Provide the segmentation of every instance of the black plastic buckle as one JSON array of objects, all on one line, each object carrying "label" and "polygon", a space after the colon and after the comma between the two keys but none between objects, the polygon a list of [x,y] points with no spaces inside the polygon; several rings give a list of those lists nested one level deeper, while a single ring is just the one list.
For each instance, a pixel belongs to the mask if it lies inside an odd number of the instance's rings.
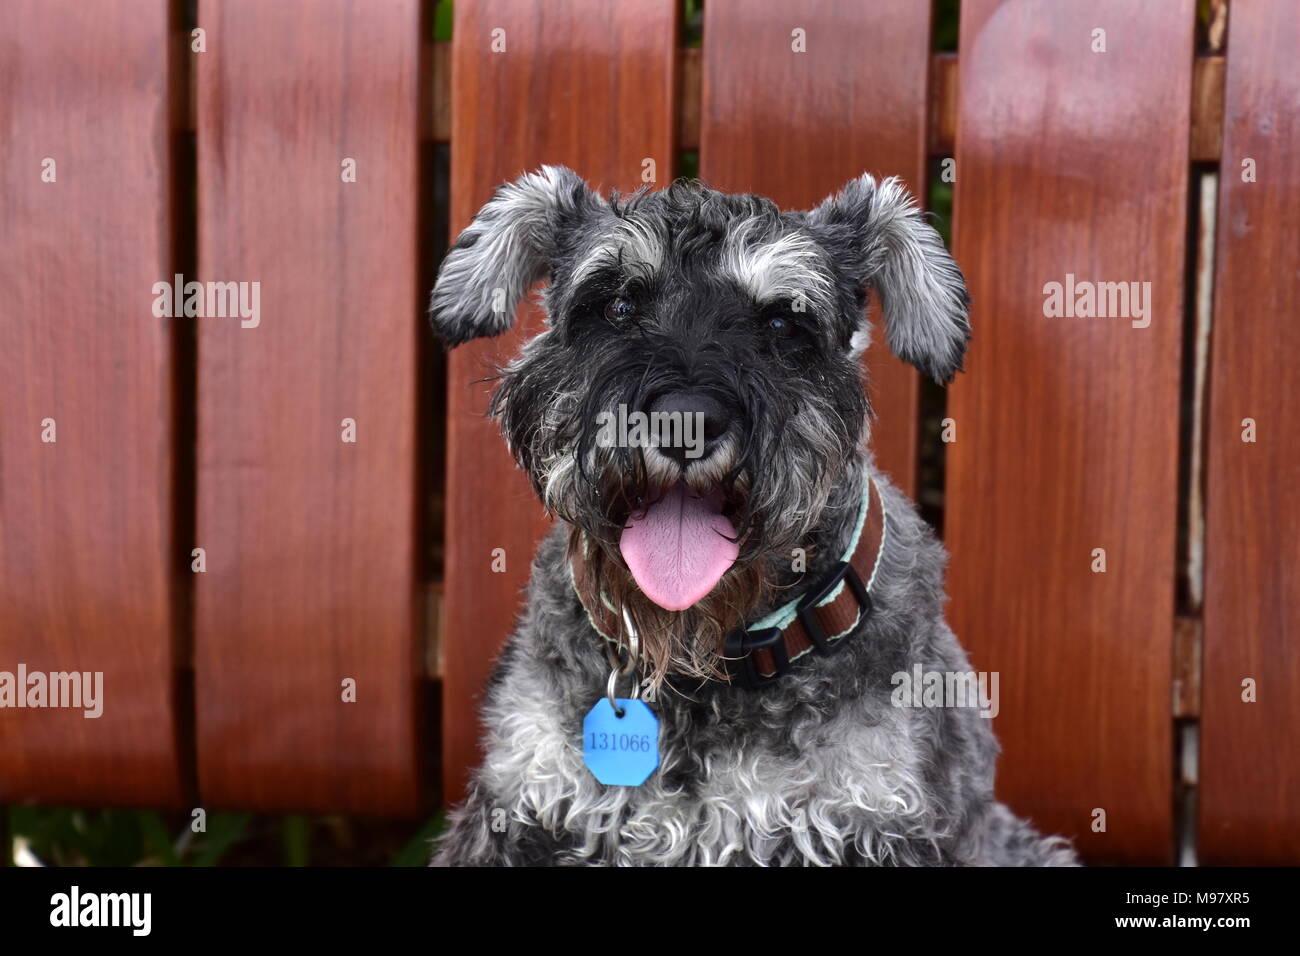
[{"label": "black plastic buckle", "polygon": [[[727,668],[733,682],[752,690],[770,685],[790,670],[791,665],[787,652],[782,630],[774,627],[754,631],[738,628],[728,634],[724,647]],[[764,649],[769,651],[776,668],[774,674],[766,675],[759,673],[752,653]]]},{"label": "black plastic buckle", "polygon": [[847,642],[842,638],[832,643],[817,618],[813,609],[830,595],[843,579],[857,600],[860,608],[857,620],[859,624],[869,616],[873,608],[873,603],[867,590],[853,566],[847,562],[839,562],[832,571],[823,585],[817,592],[808,594],[800,601],[796,611],[797,618],[801,622],[817,653],[828,656],[835,653]]}]

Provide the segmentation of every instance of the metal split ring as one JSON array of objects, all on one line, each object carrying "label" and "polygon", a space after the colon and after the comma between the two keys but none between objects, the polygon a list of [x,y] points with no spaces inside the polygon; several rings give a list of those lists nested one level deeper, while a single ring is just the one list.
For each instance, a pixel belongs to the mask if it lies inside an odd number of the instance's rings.
[{"label": "metal split ring", "polygon": [[[616,693],[617,681],[621,675],[618,669],[614,668],[610,673],[607,683],[607,698],[617,717],[622,718],[625,712],[618,703]],[[630,695],[630,699],[639,700],[641,689],[640,681],[634,676]]]},{"label": "metal split ring", "polygon": [[626,608],[622,608],[622,616],[628,640],[629,659],[626,666],[622,669],[621,674],[626,675],[634,671],[638,663],[639,657],[639,636],[631,620],[630,615]]},{"label": "metal split ring", "polygon": [[[616,688],[619,677],[632,675],[633,679],[631,694],[631,699],[635,700],[639,699],[641,689],[640,681],[636,679],[635,673],[639,656],[639,638],[627,610],[623,609],[622,615],[628,639],[628,660],[626,665],[620,667],[618,660],[614,660],[607,683],[607,697],[617,717],[621,718],[625,712],[617,703]],[[618,650],[623,650],[621,644]]]}]

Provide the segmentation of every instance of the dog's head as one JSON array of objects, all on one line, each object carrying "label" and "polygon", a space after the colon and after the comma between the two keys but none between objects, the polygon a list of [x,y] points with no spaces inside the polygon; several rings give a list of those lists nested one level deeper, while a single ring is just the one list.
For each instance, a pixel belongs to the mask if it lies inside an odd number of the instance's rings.
[{"label": "dog's head", "polygon": [[868,416],[860,354],[867,341],[866,306],[870,289],[880,296],[891,350],[943,383],[959,370],[969,335],[966,292],[960,271],[899,182],[862,176],[809,212],[782,212],[766,198],[720,193],[697,183],[677,182],[664,191],[603,199],[569,169],[547,166],[501,188],[454,244],[441,268],[429,308],[435,329],[449,346],[504,332],[513,324],[517,304],[535,282],[550,277],[543,299],[549,324],[501,374],[492,405],[512,451],[547,507],[574,527],[572,540],[613,605],[629,610],[656,680],[670,669],[714,675],[723,639],[763,597],[820,521],[833,487],[866,439]]}]

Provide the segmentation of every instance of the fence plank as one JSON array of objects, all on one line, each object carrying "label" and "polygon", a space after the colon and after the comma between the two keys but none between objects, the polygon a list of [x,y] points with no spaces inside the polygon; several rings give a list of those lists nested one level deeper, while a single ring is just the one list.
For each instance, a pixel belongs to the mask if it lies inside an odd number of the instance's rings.
[{"label": "fence plank", "polygon": [[[198,57],[199,276],[205,281],[260,281],[260,325],[245,328],[239,318],[200,319],[196,543],[207,551],[207,570],[196,583],[196,687],[200,785],[205,801],[266,811],[292,809],[408,814],[420,806],[418,712],[421,689],[416,617],[415,500],[416,343],[422,328],[416,261],[419,0],[356,5],[340,0],[223,0],[199,6],[209,50]],[[356,444],[342,442],[344,418],[356,421]],[[343,182],[344,158],[356,160],[356,182]],[[344,680],[355,680],[356,703],[343,702]]]},{"label": "fence plank", "polygon": [[[952,556],[952,621],[981,669],[1001,673],[999,795],[1048,830],[1069,835],[1092,860],[1163,862],[1171,859],[1171,662],[1178,483],[1179,384],[1194,8],[1190,1],[1150,4],[1134,0],[1028,5],[969,0],[962,5],[955,251],[970,281],[976,329],[967,374],[953,387],[949,409],[958,433],[949,450],[947,530]],[[1133,318],[1046,318],[1045,284],[1068,282],[1067,274],[1088,282],[1150,282],[1148,328],[1133,328]],[[1097,548],[1105,549],[1106,573],[1092,571]],[[1093,52],[1097,29],[1105,30],[1106,52]],[[1097,809],[1106,812],[1105,833],[1092,829]]]},{"label": "fence plank", "polygon": [[[1285,0],[1263,0],[1232,7],[1227,76],[1208,437],[1206,578],[1199,840],[1199,859],[1207,864],[1300,864],[1300,689],[1300,565],[1295,540],[1300,514],[1295,489],[1300,482],[1300,411],[1294,397],[1295,368],[1300,362],[1300,333],[1294,304],[1300,299],[1300,239],[1293,224],[1300,215],[1300,120],[1300,77],[1293,64],[1300,38],[1300,9]],[[1244,679],[1256,681],[1256,702],[1243,702]],[[1246,418],[1255,420],[1256,441],[1242,441]]]},{"label": "fence plank", "polygon": [[[702,178],[721,189],[760,193],[788,208],[808,208],[862,172],[902,176],[923,201],[926,181],[926,119],[930,40],[930,7],[905,0],[863,4],[849,0],[805,0],[799,3],[714,0],[705,6],[704,72],[700,159]],[[914,369],[893,357],[878,333],[867,354],[872,404],[879,417],[873,424],[872,444],[879,465],[909,494],[916,493],[918,377]]]},{"label": "fence plank", "polygon": [[[675,64],[678,5],[674,0],[621,4],[592,0],[485,0],[456,4],[453,45],[452,234],[459,232],[498,185],[544,163],[570,165],[597,187],[629,190],[641,185],[642,160],[654,159],[658,177],[665,182],[674,167]],[[452,802],[463,793],[467,771],[478,759],[477,699],[497,650],[513,625],[535,545],[546,524],[524,476],[514,468],[495,425],[483,418],[490,389],[479,381],[540,328],[537,310],[525,305],[519,329],[501,339],[472,343],[454,352],[449,362],[446,593],[444,641],[444,794]],[[506,573],[492,573],[493,549],[504,548]],[[505,52],[493,52],[493,30],[504,30]]]},{"label": "fence plank", "polygon": [[[172,504],[170,321],[152,316],[153,285],[169,273],[167,5],[163,0],[119,0],[87,6],[70,0],[18,0],[5,5],[5,49],[0,66],[0,304],[0,670],[103,672],[102,717],[86,720],[83,709],[4,710],[0,720],[0,802],[176,805],[183,799],[174,710]],[[45,418],[54,419],[56,442],[41,441]],[[41,180],[45,159],[54,160],[55,182]]]}]

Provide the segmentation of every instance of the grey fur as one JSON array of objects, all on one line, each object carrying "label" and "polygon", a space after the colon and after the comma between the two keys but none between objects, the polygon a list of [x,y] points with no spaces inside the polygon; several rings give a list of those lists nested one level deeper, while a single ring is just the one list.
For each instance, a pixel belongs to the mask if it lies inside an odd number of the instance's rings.
[{"label": "grey fur", "polygon": [[516,307],[531,285],[548,275],[563,230],[576,226],[584,216],[601,205],[578,175],[565,167],[545,166],[501,187],[460,236],[442,264],[430,303],[430,314],[436,317],[436,328],[448,345],[457,345],[476,337],[502,334],[513,323]]},{"label": "grey fur", "polygon": [[[600,643],[569,583],[562,526],[547,535],[535,560],[523,616],[491,679],[484,710],[487,756],[437,853],[436,865],[673,864],[1073,865],[1076,859],[1065,840],[1041,837],[992,797],[997,746],[987,721],[971,708],[900,709],[891,705],[891,675],[919,663],[932,670],[969,671],[967,657],[941,618],[943,550],[906,498],[877,473],[890,515],[888,545],[874,590],[876,612],[836,657],[806,659],[779,687],[756,693],[709,682],[685,689],[695,700],[667,691],[654,702],[661,722],[661,769],[640,788],[602,787],[583,766],[579,737],[583,716],[602,695],[609,670]],[[855,495],[843,493],[835,510],[846,518]],[[839,522],[838,548],[847,542],[847,520]]]},{"label": "grey fur", "polygon": [[809,224],[825,229],[838,243],[846,260],[854,259],[861,281],[878,288],[886,318],[886,333],[892,352],[917,366],[944,385],[959,371],[971,332],[967,314],[969,302],[961,272],[898,178],[890,178],[877,185],[873,177],[866,173],[808,214]]},{"label": "grey fur", "polygon": [[[504,330],[510,321],[482,308],[484,290],[504,286],[521,296],[533,278],[552,276],[545,298],[551,323],[505,371],[494,404],[514,453],[559,521],[538,549],[522,615],[493,672],[484,709],[486,756],[436,853],[437,865],[1074,865],[1076,856],[1064,840],[1042,837],[993,798],[996,743],[986,718],[970,707],[906,708],[893,705],[894,675],[913,671],[968,672],[967,657],[943,620],[943,549],[907,499],[871,463],[858,353],[864,347],[863,290],[874,283],[885,299],[892,347],[942,378],[956,370],[968,334],[961,274],[896,183],[859,179],[810,214],[781,214],[768,202],[685,185],[622,204],[598,199],[567,170],[547,170],[490,202],[444,265],[431,301],[434,324],[449,343]],[[609,524],[621,529],[620,487],[641,493],[681,478],[697,489],[725,485],[756,522],[733,574],[756,574],[774,582],[737,622],[754,621],[822,577],[850,543],[868,474],[881,489],[888,515],[886,543],[872,593],[875,609],[832,657],[805,656],[775,686],[755,691],[700,677],[671,679],[653,694],[660,725],[660,768],[640,787],[606,787],[582,763],[582,717],[603,697],[609,670],[605,644],[575,592],[567,558],[571,535],[616,555]],[[665,456],[622,454],[584,442],[592,412],[623,396],[641,402],[650,379],[667,388],[700,382],[735,401],[744,425],[678,476]],[[624,296],[624,279],[655,283],[642,297],[635,328],[609,327],[582,300],[588,277],[614,271],[607,294]],[[771,339],[749,316],[790,300],[807,300],[813,312],[797,344]],[[792,545],[809,555],[806,577],[787,566]]]}]

